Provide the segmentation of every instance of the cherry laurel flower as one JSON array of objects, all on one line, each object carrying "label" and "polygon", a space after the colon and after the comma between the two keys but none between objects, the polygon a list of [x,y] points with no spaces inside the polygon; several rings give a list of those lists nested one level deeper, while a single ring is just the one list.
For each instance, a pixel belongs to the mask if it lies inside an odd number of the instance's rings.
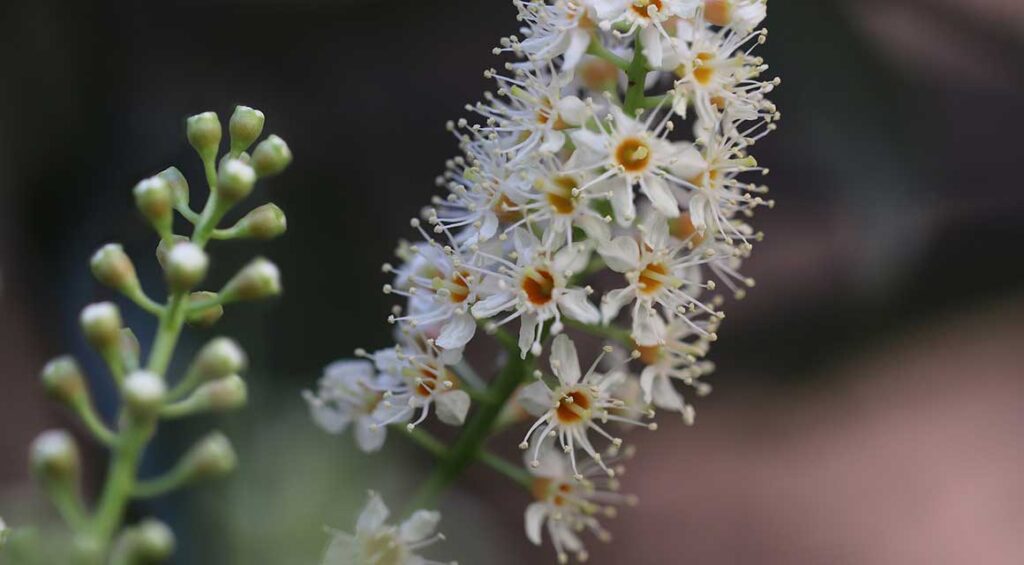
[{"label": "cherry laurel flower", "polygon": [[332,539],[326,550],[322,561],[322,565],[455,565],[454,562],[443,562],[430,560],[417,555],[418,551],[444,539],[444,535],[436,532],[441,516],[437,511],[418,510],[398,526],[385,524],[390,512],[378,493],[371,492],[367,503],[360,515],[354,533],[329,529]]}]

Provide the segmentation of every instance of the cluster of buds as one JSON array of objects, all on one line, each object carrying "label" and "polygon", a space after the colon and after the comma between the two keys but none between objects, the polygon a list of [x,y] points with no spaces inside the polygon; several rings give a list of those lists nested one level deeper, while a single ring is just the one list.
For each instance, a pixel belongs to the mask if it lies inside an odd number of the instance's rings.
[{"label": "cluster of buds", "polygon": [[[280,173],[291,162],[291,153],[282,139],[271,134],[248,153],[263,131],[264,113],[239,105],[229,121],[230,150],[218,161],[223,132],[217,115],[210,111],[187,119],[187,138],[203,162],[210,193],[201,212],[191,208],[189,183],[177,168],[171,167],[134,185],[133,193],[138,209],[160,238],[156,253],[169,292],[165,303],[154,301],[143,289],[134,264],[120,244],[105,244],[91,258],[91,269],[95,279],[158,318],[157,334],[144,360],[135,334],[125,326],[118,304],[108,301],[85,306],[79,319],[84,337],[106,364],[119,393],[122,408],[114,426],[97,413],[83,369],[73,358],[64,355],[49,362],[41,373],[46,392],[77,415],[88,432],[111,451],[112,470],[93,512],[79,494],[79,450],[71,434],[61,430],[44,432],[32,446],[32,469],[74,533],[74,544],[84,563],[116,562],[153,563],[164,561],[174,549],[174,536],[166,526],[150,519],[117,532],[130,499],[162,495],[192,482],[222,476],[233,470],[237,460],[228,438],[217,432],[198,442],[173,469],[161,476],[143,479],[135,476],[140,456],[159,422],[198,414],[236,410],[246,404],[247,388],[242,376],[248,360],[239,345],[229,338],[215,337],[202,347],[183,375],[175,381],[166,373],[184,324],[207,328],[219,321],[227,304],[271,298],[282,292],[277,266],[263,258],[256,258],[216,291],[202,290],[211,263],[205,248],[210,240],[249,239],[267,240],[286,232],[285,214],[272,203],[257,207],[232,226],[220,229],[221,219],[250,196],[257,180]],[[193,227],[190,236],[175,234],[175,212]]]},{"label": "cluster of buds", "polygon": [[[780,83],[753,49],[766,41],[766,0],[513,0],[522,34],[504,38],[494,52],[514,59],[483,74],[496,82],[496,90],[465,109],[476,117],[448,124],[463,154],[449,161],[437,184],[444,191],[411,222],[419,241],[399,245],[399,263],[383,265],[391,277],[383,292],[401,298],[388,320],[396,326],[397,344],[328,373],[308,399],[316,422],[336,433],[354,421],[361,448],[377,448],[383,439],[380,425],[408,422],[411,429],[426,419],[431,405],[444,423],[455,425],[474,417],[452,450],[479,450],[480,429],[494,423],[493,401],[515,400],[522,410],[537,417],[521,444],[539,487],[532,489],[539,500],[526,511],[527,537],[539,545],[544,522],[559,561],[587,556],[581,532],[591,531],[606,539],[591,497],[594,470],[614,479],[623,427],[655,428],[655,410],[674,412],[691,425],[696,412],[680,389],[704,396],[711,388],[702,380],[714,367],[705,357],[719,328],[728,294],[740,299],[755,282],[739,270],[762,235],[749,222],[757,209],[774,205],[756,179],[768,173],[749,152],[757,141],[776,129],[780,114],[767,96]],[[462,357],[480,328],[499,337],[537,380],[512,397],[501,373],[488,384]],[[600,337],[611,364],[595,361],[583,371],[566,328]],[[463,454],[443,455],[442,473],[457,471]],[[550,348],[550,372],[532,368],[545,349]],[[475,415],[470,415],[470,398],[485,399]],[[506,334],[505,325],[518,321],[518,338]],[[571,484],[564,496],[547,488]]]}]

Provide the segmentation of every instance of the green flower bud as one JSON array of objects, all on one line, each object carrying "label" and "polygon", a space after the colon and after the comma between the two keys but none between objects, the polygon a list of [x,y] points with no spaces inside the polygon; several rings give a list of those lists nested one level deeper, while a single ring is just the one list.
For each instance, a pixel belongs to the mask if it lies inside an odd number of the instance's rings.
[{"label": "green flower bud", "polygon": [[262,258],[257,258],[235,275],[225,286],[221,293],[222,298],[224,302],[230,302],[246,300],[257,300],[277,295],[281,292],[280,274],[278,268],[271,262]]},{"label": "green flower bud", "polygon": [[174,235],[171,239],[170,243],[162,239],[158,244],[156,250],[156,256],[161,267],[165,272],[168,267],[167,258],[171,249],[181,243],[188,243],[191,241],[187,236],[181,235]]},{"label": "green flower bud", "polygon": [[[209,327],[213,325],[223,316],[224,310],[223,305],[216,304],[200,310],[190,312],[187,317],[187,322],[193,326],[202,327]],[[189,297],[189,302],[194,303],[209,301],[216,298],[218,294],[208,291],[193,292]]]},{"label": "green flower bud", "polygon": [[252,165],[258,177],[267,177],[277,174],[284,170],[292,161],[292,154],[284,140],[275,135],[270,135],[268,138],[258,144],[252,155]]},{"label": "green flower bud", "polygon": [[263,240],[269,240],[281,235],[287,230],[287,224],[285,214],[279,207],[273,204],[266,204],[251,211],[238,222],[239,236]]},{"label": "green flower bud", "polygon": [[77,478],[80,467],[79,451],[73,437],[66,430],[49,430],[39,435],[32,443],[30,459],[33,472],[41,479],[52,482],[71,482]]},{"label": "green flower bud", "polygon": [[215,381],[243,372],[247,364],[246,354],[234,340],[224,337],[219,337],[210,341],[203,347],[195,358],[193,370],[197,372],[203,381]]},{"label": "green flower bud", "polygon": [[105,351],[118,346],[121,337],[122,319],[118,307],[109,301],[86,306],[80,316],[80,323],[83,333],[90,344],[99,351]]},{"label": "green flower bud", "polygon": [[139,283],[135,269],[130,259],[124,251],[121,245],[112,243],[103,246],[91,258],[90,264],[93,275],[98,281],[107,286],[125,293],[129,293],[139,288]]},{"label": "green flower bud", "polygon": [[247,197],[252,191],[256,180],[256,176],[253,167],[239,159],[230,159],[222,162],[218,172],[217,191],[218,196],[225,202],[229,204],[237,203]]},{"label": "green flower bud", "polygon": [[122,328],[119,344],[119,350],[121,357],[122,363],[126,371],[135,371],[139,366],[139,360],[141,352],[140,344],[137,337],[130,328]]},{"label": "green flower bud", "polygon": [[49,361],[43,369],[41,377],[46,391],[52,397],[67,405],[71,405],[86,393],[86,383],[81,370],[76,361],[71,356],[62,356]]},{"label": "green flower bud", "polygon": [[224,412],[233,410],[243,407],[247,401],[247,384],[237,375],[231,375],[224,378],[203,384],[194,391],[190,401],[197,411],[203,411]]},{"label": "green flower bud", "polygon": [[144,520],[137,525],[126,530],[123,535],[119,551],[123,551],[129,562],[138,565],[152,565],[165,562],[174,552],[176,542],[173,533],[167,525],[155,519],[150,518]]},{"label": "green flower bud", "polygon": [[133,191],[137,207],[158,232],[162,234],[170,232],[173,215],[174,196],[171,187],[165,179],[159,176],[155,176],[143,180],[136,184]]},{"label": "green flower bud", "polygon": [[217,114],[213,112],[205,112],[193,116],[187,119],[187,137],[189,142],[203,160],[215,160],[222,136],[222,128]]},{"label": "green flower bud", "polygon": [[229,126],[231,141],[231,152],[237,154],[247,150],[261,134],[265,123],[265,115],[260,111],[246,106],[238,105],[235,109],[230,119]]},{"label": "green flower bud", "polygon": [[188,182],[182,173],[175,167],[169,167],[157,175],[165,181],[171,189],[175,205],[188,206],[190,198]]},{"label": "green flower bud", "polygon": [[186,454],[183,464],[191,480],[207,479],[223,476],[233,471],[237,464],[237,457],[228,438],[219,432],[213,432],[201,440]]},{"label": "green flower bud", "polygon": [[206,253],[197,245],[187,242],[183,242],[175,244],[166,255],[164,263],[166,280],[171,288],[177,292],[187,291],[199,284],[205,277],[209,266],[209,261]]},{"label": "green flower bud", "polygon": [[135,371],[126,377],[123,387],[123,393],[125,405],[134,416],[144,419],[149,419],[155,417],[162,405],[166,392],[164,381],[157,375],[148,371]]}]

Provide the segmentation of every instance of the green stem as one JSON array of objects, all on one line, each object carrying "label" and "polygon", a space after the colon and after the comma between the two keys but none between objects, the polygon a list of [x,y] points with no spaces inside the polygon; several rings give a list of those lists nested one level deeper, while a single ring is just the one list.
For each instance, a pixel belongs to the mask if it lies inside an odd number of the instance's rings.
[{"label": "green stem", "polygon": [[646,64],[641,43],[638,35],[635,41],[633,58],[626,70],[628,81],[628,86],[623,109],[626,114],[631,117],[635,117],[637,110],[644,108],[645,94],[645,82],[646,76],[649,71]]},{"label": "green stem", "polygon": [[83,528],[87,521],[86,515],[81,498],[75,488],[69,482],[64,484],[54,485],[49,494],[54,505],[57,509],[63,520],[73,529]]},{"label": "green stem", "polygon": [[607,325],[587,324],[567,318],[562,318],[565,325],[596,336],[601,337],[615,341],[631,349],[635,346],[630,331],[613,325]]},{"label": "green stem", "polygon": [[426,450],[439,459],[445,457],[448,450],[447,446],[428,432],[419,428],[415,428],[411,430],[404,424],[391,426],[399,430],[415,443]]},{"label": "green stem", "polygon": [[533,481],[532,477],[525,468],[516,465],[488,451],[481,451],[478,456],[481,462],[485,463],[493,469],[528,489],[531,488]]},{"label": "green stem", "polygon": [[164,306],[156,302],[147,296],[141,288],[136,287],[131,292],[127,294],[128,298],[145,311],[155,316],[161,316],[164,311]]},{"label": "green stem", "polygon": [[489,436],[504,406],[528,373],[533,359],[524,360],[519,357],[517,348],[509,349],[509,362],[488,389],[489,400],[481,404],[445,457],[440,460],[434,471],[422,485],[410,505],[410,509],[429,508],[435,507],[440,493],[460,476],[465,470],[480,454],[484,443]]},{"label": "green stem", "polygon": [[624,71],[628,71],[630,64],[628,61],[605,48],[600,38],[593,37],[590,42],[587,51],[588,54],[596,56],[613,64],[620,69]]},{"label": "green stem", "polygon": [[91,401],[87,398],[83,397],[75,403],[74,407],[76,412],[79,416],[86,427],[99,442],[108,447],[114,446],[117,441],[117,435],[105,424],[97,413]]},{"label": "green stem", "polygon": [[166,312],[161,316],[157,335],[154,341],[147,366],[149,371],[161,375],[165,374],[185,320],[187,311],[186,306],[187,302],[185,293],[175,293],[171,298]]},{"label": "green stem", "polygon": [[152,498],[163,495],[176,489],[184,484],[189,477],[185,469],[179,465],[164,475],[148,480],[140,480],[136,482],[132,490],[131,494],[133,498]]},{"label": "green stem", "polygon": [[154,427],[153,423],[139,422],[125,416],[125,427],[113,455],[104,490],[101,496],[98,508],[89,528],[90,534],[98,545],[104,549],[100,554],[105,554],[112,537],[121,521],[128,501],[135,484],[138,466],[144,447],[151,435]]}]

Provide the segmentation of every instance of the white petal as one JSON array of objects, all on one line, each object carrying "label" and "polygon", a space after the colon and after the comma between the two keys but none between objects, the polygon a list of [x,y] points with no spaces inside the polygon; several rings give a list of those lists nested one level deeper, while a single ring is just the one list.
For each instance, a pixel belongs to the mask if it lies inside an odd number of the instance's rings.
[{"label": "white petal", "polygon": [[669,378],[662,376],[654,380],[652,394],[652,401],[655,406],[659,408],[678,412],[682,412],[684,408],[685,404],[682,397],[672,385]]},{"label": "white petal", "polygon": [[311,393],[305,390],[304,395],[309,405],[311,417],[317,425],[329,433],[334,434],[339,434],[343,432],[351,421],[351,416],[349,412],[343,411],[336,406],[322,402]]},{"label": "white petal", "polygon": [[591,39],[590,35],[587,31],[577,28],[570,32],[569,44],[563,56],[562,70],[565,71],[575,68],[588,48]]},{"label": "white petal", "polygon": [[437,528],[441,518],[440,513],[435,511],[417,510],[405,521],[401,525],[399,531],[399,537],[404,541],[408,543],[414,543],[425,539],[433,534]]},{"label": "white petal", "polygon": [[583,123],[586,118],[586,105],[581,99],[575,96],[565,96],[555,105],[555,109],[562,121],[570,125],[577,126]]},{"label": "white petal", "polygon": [[607,146],[606,137],[600,134],[584,129],[577,129],[570,133],[570,137],[577,146],[583,148],[599,155],[607,154]]},{"label": "white petal", "polygon": [[538,417],[547,412],[553,404],[552,392],[544,382],[540,381],[535,381],[520,390],[517,400],[522,408],[532,415]]},{"label": "white petal", "polygon": [[548,504],[541,502],[534,502],[529,505],[525,512],[525,529],[527,537],[534,545],[541,545],[542,541],[542,526],[548,513]]},{"label": "white petal", "polygon": [[670,235],[668,223],[667,219],[657,212],[651,211],[645,219],[644,224],[644,239],[653,249],[662,249],[667,248],[670,242]]},{"label": "white petal", "polygon": [[345,532],[331,530],[333,536],[326,550],[322,559],[322,565],[352,565],[358,558],[357,551],[357,547],[354,536]]},{"label": "white petal", "polygon": [[367,417],[363,417],[356,420],[354,428],[354,435],[358,448],[365,453],[371,453],[379,450],[384,444],[386,437],[386,426],[375,426],[373,420]]},{"label": "white petal", "polygon": [[586,233],[589,238],[594,240],[599,243],[607,241],[610,237],[610,229],[607,223],[596,217],[587,215],[580,218],[576,221],[576,225],[582,229]]},{"label": "white petal", "polygon": [[358,519],[356,528],[358,532],[372,532],[378,529],[383,525],[390,512],[377,492],[371,492],[369,500],[360,515]]},{"label": "white petal", "polygon": [[482,224],[478,233],[478,241],[486,241],[494,236],[499,226],[499,220],[496,214],[492,212],[484,213]]},{"label": "white petal", "polygon": [[550,358],[552,370],[564,385],[575,385],[579,380],[581,376],[581,372],[576,349],[572,340],[565,334],[560,334],[554,339]]},{"label": "white petal", "polygon": [[640,305],[634,309],[633,332],[633,338],[637,345],[646,346],[652,346],[657,345],[664,339],[665,333],[665,325],[660,316],[654,309],[644,305]]},{"label": "white petal", "polygon": [[516,228],[513,232],[512,237],[513,245],[516,251],[519,255],[523,263],[527,263],[531,262],[534,255],[541,246],[539,239],[531,232],[522,228]]},{"label": "white petal", "polygon": [[672,144],[672,148],[674,154],[667,168],[675,176],[683,180],[690,180],[696,178],[707,170],[707,164],[700,152],[690,142],[678,142]]},{"label": "white petal", "polygon": [[509,308],[514,304],[515,298],[513,294],[506,292],[502,292],[488,297],[474,304],[471,310],[474,317],[478,319],[490,318],[496,314]]},{"label": "white petal", "polygon": [[636,241],[629,237],[625,236],[619,236],[605,243],[599,245],[597,250],[604,260],[609,268],[620,273],[624,273],[636,269],[639,262],[639,247]]},{"label": "white petal", "polygon": [[538,149],[542,153],[555,153],[560,150],[565,143],[566,138],[564,133],[560,131],[556,131],[552,130],[545,133],[543,142]]},{"label": "white petal", "polygon": [[709,201],[705,195],[698,193],[693,196],[689,203],[689,209],[691,222],[696,230],[702,234],[707,229],[706,212]]},{"label": "white petal", "polygon": [[521,324],[520,329],[518,343],[521,355],[524,359],[530,350],[536,339],[536,333],[539,328],[539,319],[535,314],[529,313],[524,313],[520,319]]},{"label": "white petal", "polygon": [[616,179],[619,184],[612,189],[611,202],[616,221],[620,226],[628,226],[632,223],[636,216],[636,207],[634,201],[634,195],[631,186],[623,181]]},{"label": "white petal", "polygon": [[627,288],[613,290],[605,294],[602,300],[601,305],[602,323],[607,324],[616,318],[621,308],[633,298],[633,289],[626,287]]},{"label": "white petal", "polygon": [[558,303],[561,310],[569,317],[583,323],[590,324],[595,324],[599,323],[601,318],[600,313],[596,306],[589,302],[586,292],[583,289],[576,288],[572,289],[567,289],[559,298]]},{"label": "white petal", "polygon": [[654,208],[663,215],[670,218],[678,217],[679,213],[679,208],[677,200],[671,192],[664,180],[659,177],[648,175],[641,183],[641,190],[651,202]]},{"label": "white petal", "polygon": [[654,382],[658,375],[658,369],[654,366],[647,366],[642,370],[640,377],[640,385],[643,395],[644,402],[650,404],[652,401]]},{"label": "white petal", "polygon": [[463,347],[471,340],[475,333],[477,326],[475,319],[468,313],[459,315],[455,315],[442,329],[436,341],[437,346],[444,349],[458,349]]},{"label": "white petal", "polygon": [[454,426],[461,426],[464,422],[470,406],[470,397],[465,391],[459,390],[453,390],[436,395],[435,399],[437,416],[443,423]]},{"label": "white petal", "polygon": [[329,382],[336,380],[361,379],[361,378],[372,379],[375,373],[373,365],[370,361],[363,359],[344,359],[333,362],[324,368],[324,378]]},{"label": "white petal", "polygon": [[643,47],[644,53],[649,63],[652,68],[660,68],[662,64],[663,49],[662,49],[660,33],[655,25],[649,25],[640,31],[640,35]]}]

